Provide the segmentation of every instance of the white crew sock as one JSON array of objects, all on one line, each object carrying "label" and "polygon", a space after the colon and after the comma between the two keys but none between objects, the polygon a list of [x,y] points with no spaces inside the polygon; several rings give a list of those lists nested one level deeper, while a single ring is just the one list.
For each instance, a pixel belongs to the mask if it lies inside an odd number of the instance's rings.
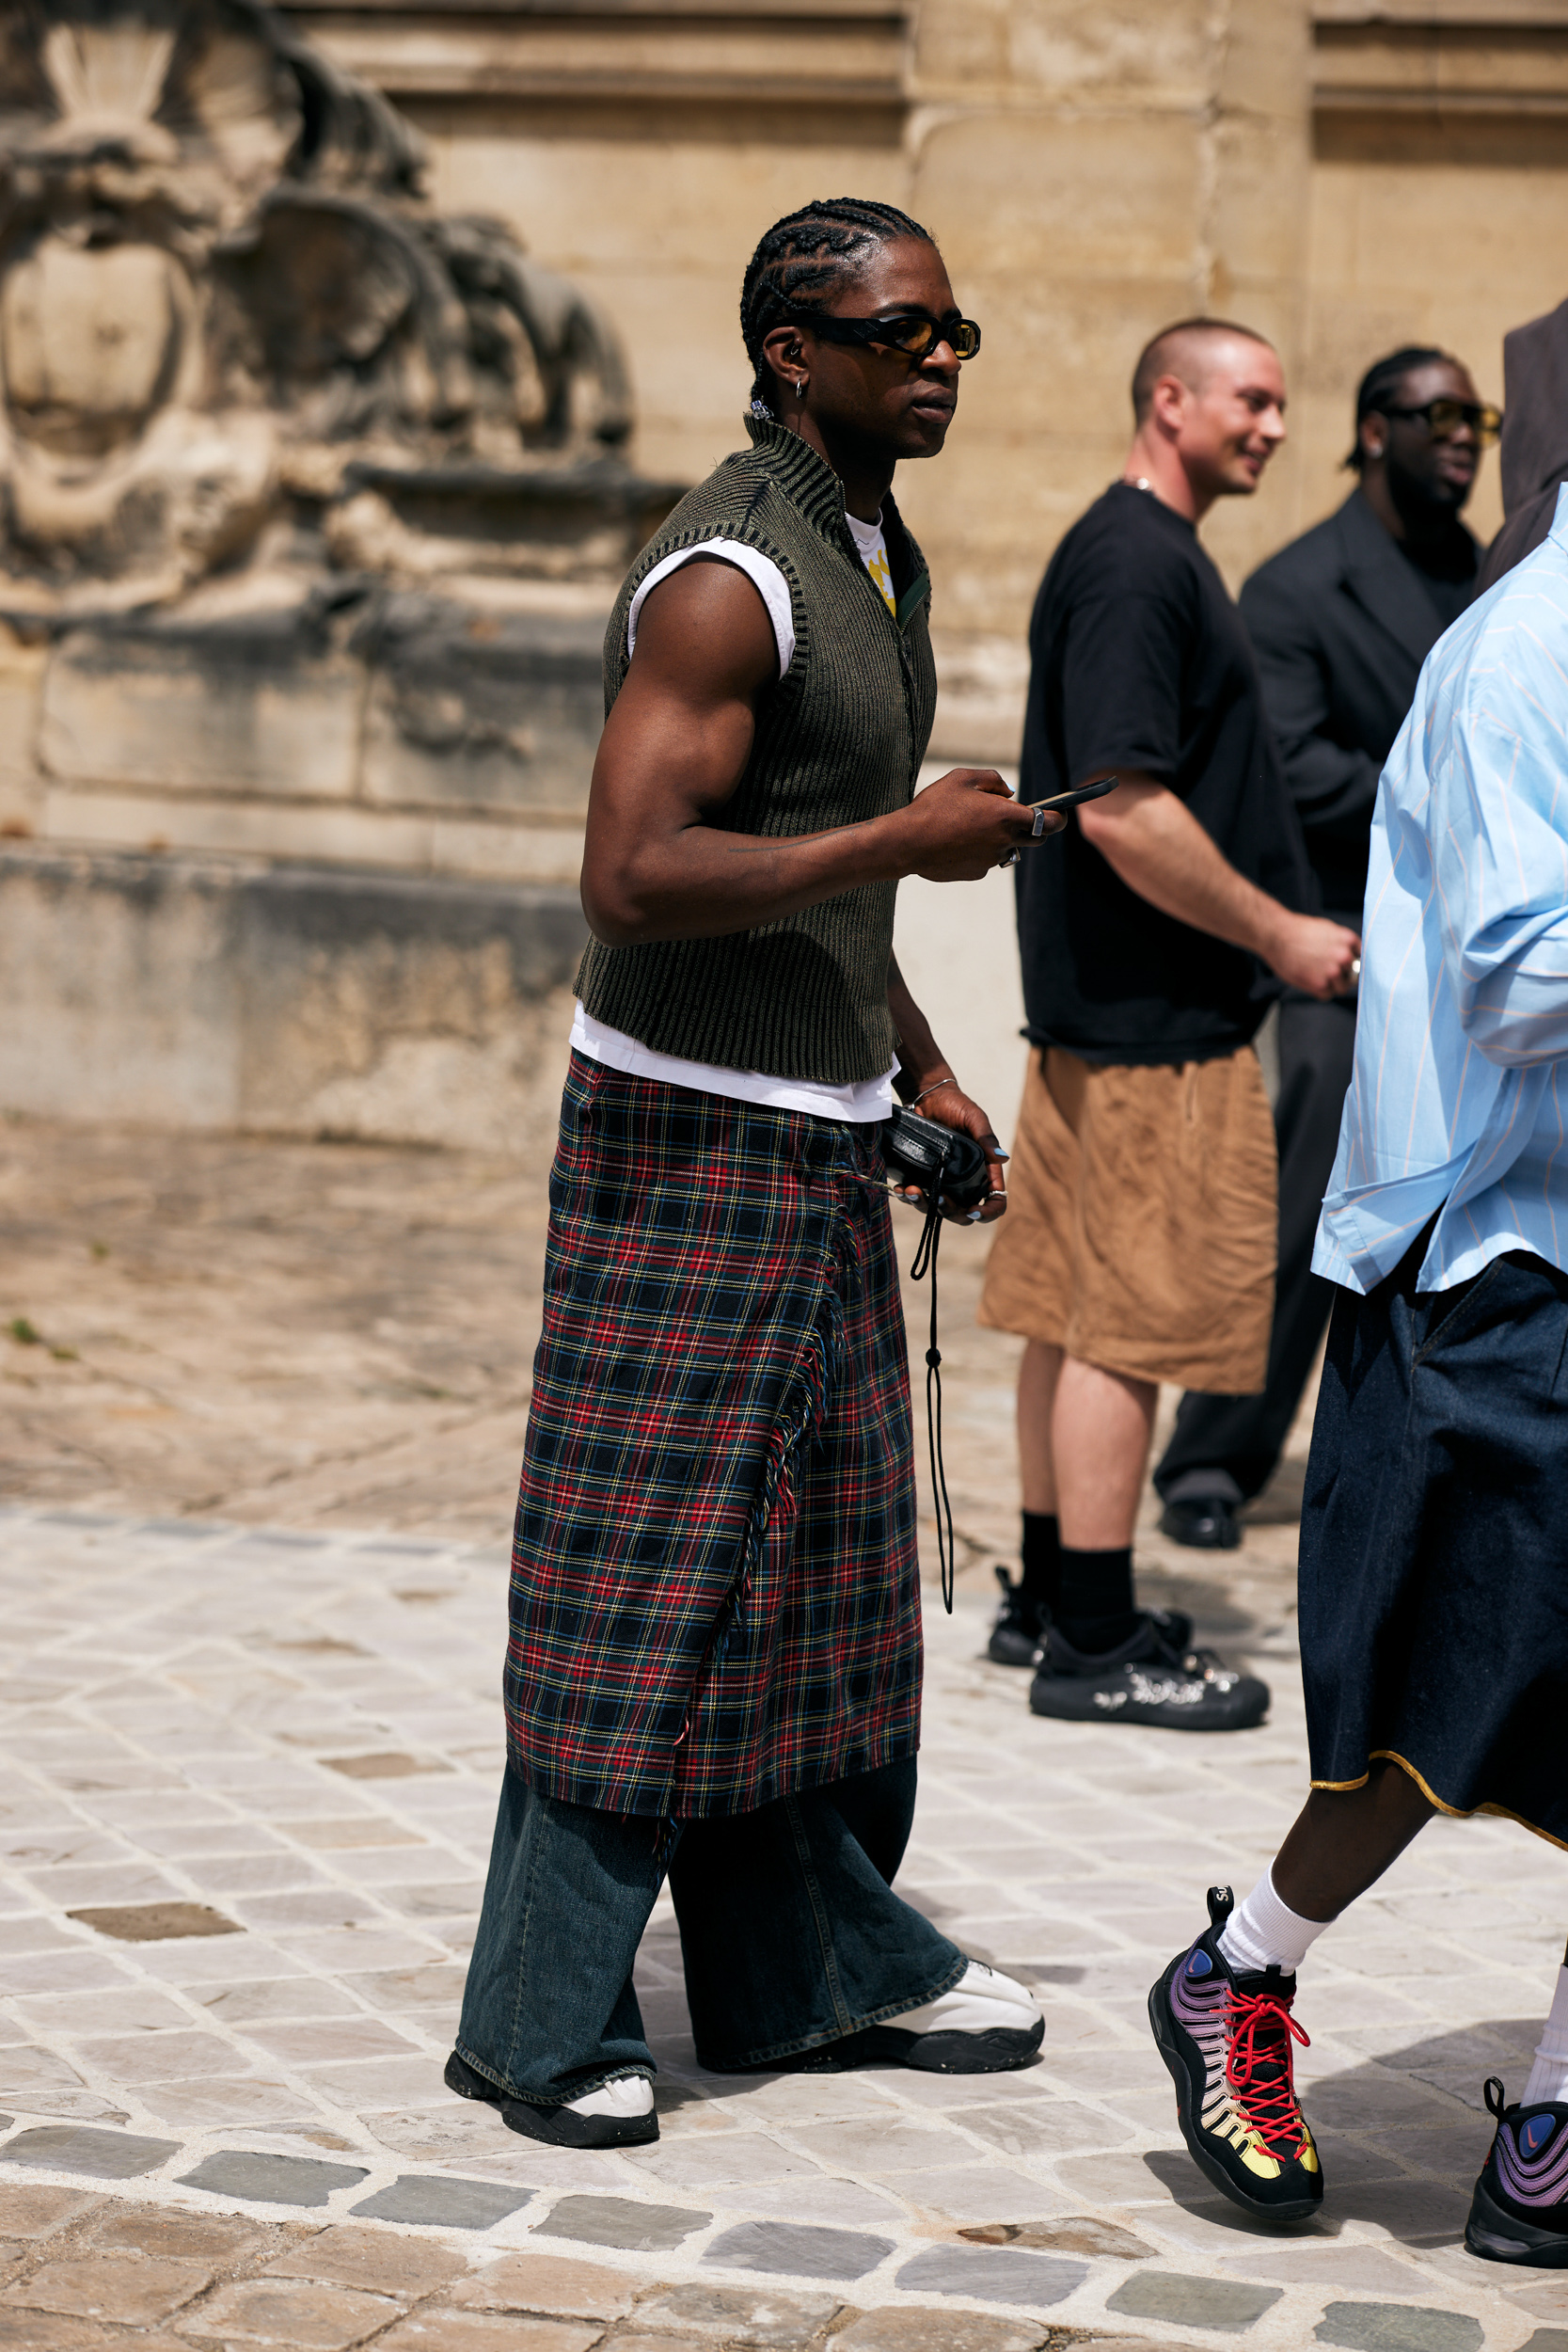
[{"label": "white crew sock", "polygon": [[1528,2106],[1548,2103],[1568,2103],[1568,1954],[1560,1969],[1550,2011],[1520,2104]]},{"label": "white crew sock", "polygon": [[1241,1974],[1259,1973],[1271,1965],[1278,1965],[1284,1973],[1293,1975],[1314,1941],[1329,1923],[1310,1920],[1295,1913],[1279,1898],[1273,1884],[1272,1869],[1267,1871],[1227,1923],[1218,1939],[1219,1949],[1234,1972]]}]

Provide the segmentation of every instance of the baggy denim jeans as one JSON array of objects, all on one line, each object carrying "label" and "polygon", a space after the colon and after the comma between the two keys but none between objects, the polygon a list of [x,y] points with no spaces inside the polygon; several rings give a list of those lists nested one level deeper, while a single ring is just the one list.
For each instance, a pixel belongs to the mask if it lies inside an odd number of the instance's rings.
[{"label": "baggy denim jeans", "polygon": [[[942,1994],[964,1974],[965,1955],[890,1887],[912,1824],[917,1770],[913,1757],[819,1788],[784,1797],[746,1815],[682,1823],[667,1865],[681,1938],[688,1999],[700,2063],[718,2073],[782,2066]],[[584,1808],[531,1791],[509,1769],[503,1783],[483,1911],[465,1991],[457,2048],[462,2058],[512,2097],[540,2106],[561,2105],[618,2075],[656,2074],[632,1979],[633,1962],[663,1876],[656,1820]]]}]

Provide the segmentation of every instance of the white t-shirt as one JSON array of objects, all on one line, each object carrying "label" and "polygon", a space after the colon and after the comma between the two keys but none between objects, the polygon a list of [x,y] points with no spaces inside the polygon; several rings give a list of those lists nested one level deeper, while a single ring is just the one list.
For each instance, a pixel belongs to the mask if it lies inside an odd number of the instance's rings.
[{"label": "white t-shirt", "polygon": [[846,512],[846,521],[872,580],[881,595],[891,614],[896,617],[896,602],[893,589],[888,553],[880,516],[872,523],[863,522]]},{"label": "white t-shirt", "polygon": [[[670,1084],[842,1122],[869,1123],[885,1120],[892,1111],[894,1065],[879,1078],[838,1087],[693,1062],[654,1051],[638,1041],[597,1022],[578,1003],[570,1041],[573,1048],[605,1066]],[[721,556],[750,577],[760,593],[773,628],[781,680],[791,667],[796,643],[790,590],[779,566],[752,547],[717,537],[672,553],[652,569],[635,593],[627,616],[627,658],[635,651],[637,626],[644,600],[656,585],[695,556]],[[885,537],[880,519],[869,524],[847,514],[846,520],[866,568],[892,613],[895,612]]]},{"label": "white t-shirt", "polygon": [[893,1107],[892,1068],[881,1077],[839,1087],[701,1063],[660,1053],[594,1020],[578,1002],[569,1041],[574,1049],[608,1067],[631,1074],[779,1109],[796,1111],[838,1122],[879,1122],[889,1116]]}]

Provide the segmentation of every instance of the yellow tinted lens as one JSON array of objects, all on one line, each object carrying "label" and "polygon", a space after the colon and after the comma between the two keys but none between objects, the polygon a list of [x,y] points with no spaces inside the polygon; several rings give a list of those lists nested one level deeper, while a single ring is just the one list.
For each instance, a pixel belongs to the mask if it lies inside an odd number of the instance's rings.
[{"label": "yellow tinted lens", "polygon": [[888,339],[898,350],[910,356],[923,356],[931,346],[935,330],[927,320],[910,320],[897,323]]},{"label": "yellow tinted lens", "polygon": [[961,360],[971,359],[977,352],[980,345],[980,329],[972,322],[965,320],[958,323],[950,332],[948,338],[957,356]]},{"label": "yellow tinted lens", "polygon": [[1437,439],[1449,437],[1465,423],[1470,423],[1481,447],[1491,446],[1497,438],[1501,423],[1500,412],[1490,406],[1473,408],[1470,405],[1452,401],[1438,401],[1432,404],[1427,413],[1432,436]]}]

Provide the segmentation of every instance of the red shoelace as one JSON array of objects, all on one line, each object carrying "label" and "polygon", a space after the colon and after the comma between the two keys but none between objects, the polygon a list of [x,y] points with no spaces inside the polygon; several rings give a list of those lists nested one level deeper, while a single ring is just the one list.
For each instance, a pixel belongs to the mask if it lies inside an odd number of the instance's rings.
[{"label": "red shoelace", "polygon": [[1278,1996],[1240,1994],[1231,1989],[1226,2012],[1231,2030],[1231,2046],[1227,2058],[1226,2079],[1248,2121],[1267,2147],[1279,2140],[1292,2154],[1304,2130],[1294,2091],[1291,2039],[1309,2047],[1309,2038]]}]

